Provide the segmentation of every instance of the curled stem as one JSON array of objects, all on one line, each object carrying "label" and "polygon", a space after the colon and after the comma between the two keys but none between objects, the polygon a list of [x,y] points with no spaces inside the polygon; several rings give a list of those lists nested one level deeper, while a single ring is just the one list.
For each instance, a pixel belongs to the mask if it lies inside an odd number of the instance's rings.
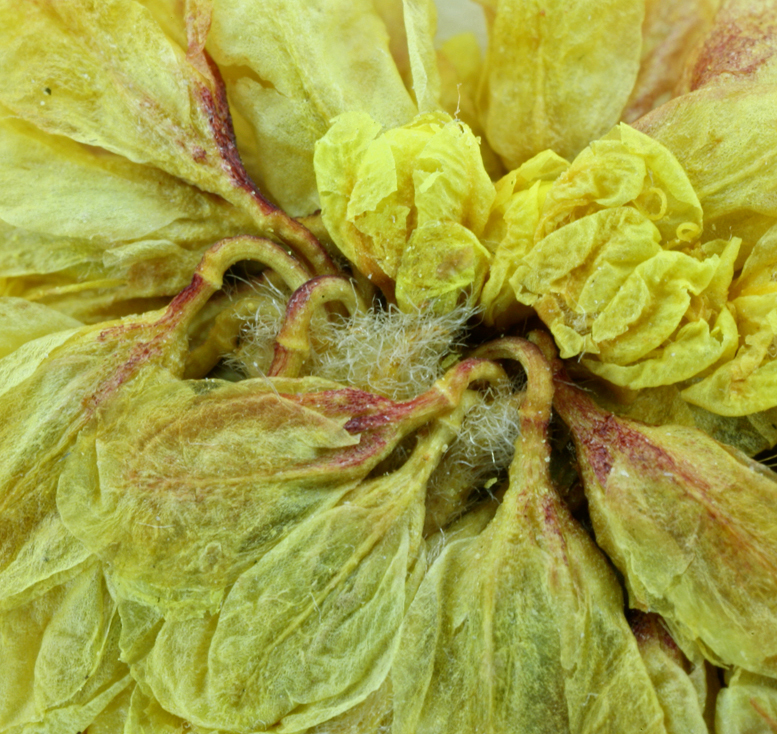
[{"label": "curled stem", "polygon": [[483,381],[495,384],[509,382],[509,378],[502,367],[495,362],[483,359],[467,359],[453,367],[428,390],[412,400],[394,404],[386,410],[370,415],[360,416],[351,420],[345,425],[345,429],[351,433],[357,433],[393,422],[400,418],[408,421],[411,429],[422,425],[430,420],[439,418],[457,408],[470,384]]},{"label": "curled stem", "polygon": [[536,466],[549,463],[551,450],[548,438],[548,433],[554,389],[553,378],[551,368],[541,349],[535,344],[519,337],[507,337],[486,344],[475,351],[473,356],[490,359],[512,359],[521,363],[527,375],[527,387],[519,411],[519,416],[521,431],[519,440],[521,450],[516,453],[516,460],[520,461],[522,456],[532,457],[532,461],[524,463]]},{"label": "curled stem", "polygon": [[183,379],[198,379],[208,374],[224,355],[234,351],[237,345],[242,328],[246,321],[246,312],[256,312],[262,305],[261,299],[248,297],[243,299],[221,312],[215,319],[206,339],[188,355]]},{"label": "curled stem", "polygon": [[246,260],[262,263],[277,273],[292,290],[296,290],[311,277],[308,270],[282,248],[269,240],[245,235],[221,240],[206,251],[196,269],[190,284],[174,298],[165,310],[160,322],[168,321],[183,329],[187,329],[192,319],[210,298],[215,293],[222,287],[224,274],[235,263]]},{"label": "curled stem", "polygon": [[296,377],[311,353],[311,340],[310,327],[313,316],[325,304],[336,302],[343,304],[351,316],[364,312],[368,309],[350,281],[341,276],[319,276],[308,281],[296,290],[288,301],[284,323],[276,340],[274,358],[269,372],[269,376]]}]

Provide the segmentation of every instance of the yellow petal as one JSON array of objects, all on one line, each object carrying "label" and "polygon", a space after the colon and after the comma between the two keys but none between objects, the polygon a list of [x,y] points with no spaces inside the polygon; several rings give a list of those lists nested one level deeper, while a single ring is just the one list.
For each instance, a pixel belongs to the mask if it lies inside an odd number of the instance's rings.
[{"label": "yellow petal", "polygon": [[386,128],[408,122],[417,111],[388,51],[388,38],[385,26],[368,0],[335,0],[322,4],[320,12],[312,12],[308,2],[279,0],[269,3],[256,0],[213,0],[213,18],[206,46],[226,77],[231,101],[252,126],[257,150],[255,158],[258,177],[284,208],[294,215],[308,214],[319,207],[313,167],[314,143],[327,132],[331,119],[347,111],[364,111]]},{"label": "yellow petal", "polygon": [[487,140],[510,169],[549,147],[564,158],[572,158],[593,140],[607,132],[619,119],[635,81],[639,64],[644,3],[633,0],[607,0],[594,8],[584,3],[571,5],[560,0],[549,2],[514,0],[499,0],[492,23],[480,97],[480,108]]},{"label": "yellow petal", "polygon": [[397,304],[403,311],[424,310],[429,308],[440,313],[448,313],[463,302],[472,305],[476,303],[487,274],[490,254],[480,243],[473,233],[458,223],[446,221],[431,221],[417,228],[405,247],[397,274],[396,287]]},{"label": "yellow petal", "polygon": [[329,132],[317,145],[315,162],[322,203],[322,217],[338,248],[391,298],[405,250],[417,227],[457,224],[467,229],[477,239],[484,231],[495,194],[494,187],[483,167],[477,140],[466,126],[443,113],[421,115],[412,122],[378,136],[379,126],[363,113],[349,113],[338,118]]}]

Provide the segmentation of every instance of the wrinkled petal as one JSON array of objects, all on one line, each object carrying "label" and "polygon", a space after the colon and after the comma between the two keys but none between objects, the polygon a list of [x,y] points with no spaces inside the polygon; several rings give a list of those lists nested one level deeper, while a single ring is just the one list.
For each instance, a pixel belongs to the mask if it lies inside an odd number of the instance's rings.
[{"label": "wrinkled petal", "polygon": [[[466,126],[443,113],[421,115],[410,124],[379,135],[379,126],[363,113],[349,113],[338,118],[329,132],[317,145],[315,162],[324,222],[340,250],[365,274],[391,297],[394,293],[394,283],[403,264],[403,256],[410,242],[426,225],[432,228],[459,225],[470,232],[473,246],[485,228],[495,194],[493,185],[484,169],[477,141]],[[443,280],[443,271],[431,277]]]},{"label": "wrinkled petal", "polygon": [[389,52],[386,28],[368,0],[330,0],[318,3],[315,10],[307,2],[258,2],[254,0],[212,0],[212,22],[206,45],[226,77],[231,101],[252,127],[258,154],[254,157],[260,178],[275,198],[294,215],[310,213],[319,207],[313,168],[314,143],[327,132],[331,119],[347,111],[363,110],[386,128],[407,123],[418,110],[405,87]]}]

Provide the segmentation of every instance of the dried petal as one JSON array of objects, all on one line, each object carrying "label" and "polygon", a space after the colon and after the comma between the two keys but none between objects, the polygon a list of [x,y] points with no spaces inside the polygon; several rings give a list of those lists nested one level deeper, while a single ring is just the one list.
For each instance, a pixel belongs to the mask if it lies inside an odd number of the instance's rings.
[{"label": "dried petal", "polygon": [[708,85],[749,83],[747,82],[772,83],[777,79],[777,45],[774,40],[777,29],[777,4],[772,0],[722,0],[712,26],[687,60],[682,80],[678,86],[678,92],[687,93]]},{"label": "dried petal", "polygon": [[777,732],[777,683],[775,679],[756,675],[740,668],[735,668],[726,687],[721,690],[718,698],[715,722],[715,731],[719,734],[749,734]]},{"label": "dried petal", "polygon": [[590,142],[606,133],[619,119],[636,79],[639,66],[644,3],[633,0],[609,0],[598,4],[595,11],[586,3],[547,2],[515,0],[501,0],[489,4],[495,5],[495,16],[491,18],[489,40],[479,102],[481,117],[488,141],[510,170],[545,149],[551,149],[563,157],[572,158]]},{"label": "dried petal", "polygon": [[258,175],[275,198],[294,215],[308,214],[319,207],[313,168],[314,143],[327,132],[331,119],[347,111],[362,110],[387,128],[407,123],[417,111],[388,52],[387,30],[368,0],[340,0],[320,3],[316,13],[306,1],[212,0],[212,22],[206,45],[226,76],[231,101],[250,124],[256,139]]},{"label": "dried petal", "polygon": [[777,197],[774,192],[773,173],[777,164],[777,86],[743,83],[732,85],[711,85],[675,99],[633,123],[637,129],[649,135],[671,151],[686,173],[704,211],[704,239],[712,239],[733,233],[744,241],[738,266],[743,262],[757,241],[777,220]]},{"label": "dried petal", "polygon": [[118,648],[119,626],[114,603],[110,597],[100,565],[93,558],[82,563],[72,578],[35,598],[15,607],[0,611],[0,663],[3,675],[0,679],[0,729],[18,731],[25,724],[42,726],[37,730],[48,732],[83,731],[102,710],[130,684],[129,668],[120,661]]},{"label": "dried petal", "polygon": [[615,416],[597,407],[584,393],[565,381],[563,370],[557,362],[555,408],[572,431],[597,540],[625,577],[632,606],[661,613],[683,649],[697,643],[707,658],[716,663],[741,666],[768,676],[777,673],[777,474],[695,429],[679,426],[649,426]]},{"label": "dried petal", "polygon": [[[133,667],[142,683],[150,688],[165,708],[202,726],[244,730],[274,726],[290,731],[302,730],[348,710],[381,686],[391,664],[405,607],[418,582],[414,568],[424,568],[422,534],[425,484],[456,427],[445,421],[420,440],[411,458],[397,471],[364,483],[298,523],[280,542],[240,576],[230,590],[216,615],[164,623],[149,655]],[[168,665],[171,658],[177,659],[177,666]]]},{"label": "dried petal", "polygon": [[[427,572],[403,622],[402,635],[392,674],[394,693],[394,732],[530,731],[535,732],[619,732],[636,726],[640,731],[663,732],[663,714],[622,611],[621,591],[603,556],[557,496],[548,476],[549,450],[547,435],[551,391],[548,367],[531,345],[518,341],[485,346],[481,356],[501,357],[518,355],[527,367],[529,386],[521,410],[521,445],[510,471],[510,485],[492,520],[479,533],[477,524],[462,536],[440,541],[442,551]],[[628,712],[621,706],[628,690]]]},{"label": "dried petal", "polygon": [[[441,250],[424,269],[425,290],[445,292],[447,276],[454,277],[456,290],[479,290],[478,281],[483,282],[485,253],[476,240],[483,233],[494,196],[494,188],[483,167],[477,141],[466,126],[443,113],[421,115],[411,123],[379,135],[379,126],[364,113],[349,113],[337,119],[328,133],[316,146],[315,164],[322,205],[323,220],[340,250],[364,273],[390,297],[394,296],[394,282],[399,276],[404,254],[416,233],[420,239],[433,237],[440,227],[457,229],[464,266],[446,260]],[[415,269],[405,266],[406,289],[418,278]],[[454,303],[459,299],[450,297],[447,302]],[[426,235],[420,231],[431,226]]]},{"label": "dried petal", "polygon": [[236,153],[232,128],[221,78],[202,48],[202,31],[193,15],[186,51],[166,35],[147,8],[132,0],[78,0],[68,3],[34,3],[23,8],[9,0],[0,3],[0,69],[5,81],[0,92],[0,102],[16,115],[47,132],[114,152],[132,161],[150,165],[223,197],[249,214],[265,234],[284,238],[321,273],[335,270],[330,260],[312,235],[267,202],[250,181]]},{"label": "dried petal", "polygon": [[720,0],[689,0],[679,4],[671,0],[647,0],[646,13],[642,31],[642,53],[639,73],[628,104],[623,113],[623,119],[627,122],[632,122],[680,93],[677,89],[687,61],[713,24]]},{"label": "dried petal", "polygon": [[658,615],[633,612],[630,621],[640,652],[664,713],[667,734],[708,734],[709,728],[705,716],[707,701],[706,666],[703,660],[695,667],[681,652],[667,631]]}]

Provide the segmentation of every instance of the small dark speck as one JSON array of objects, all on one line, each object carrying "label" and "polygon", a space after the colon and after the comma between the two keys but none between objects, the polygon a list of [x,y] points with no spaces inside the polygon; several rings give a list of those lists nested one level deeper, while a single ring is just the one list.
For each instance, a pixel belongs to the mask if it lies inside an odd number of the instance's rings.
[{"label": "small dark speck", "polygon": [[45,94],[50,95],[53,93],[49,87],[45,87],[44,90]]}]

